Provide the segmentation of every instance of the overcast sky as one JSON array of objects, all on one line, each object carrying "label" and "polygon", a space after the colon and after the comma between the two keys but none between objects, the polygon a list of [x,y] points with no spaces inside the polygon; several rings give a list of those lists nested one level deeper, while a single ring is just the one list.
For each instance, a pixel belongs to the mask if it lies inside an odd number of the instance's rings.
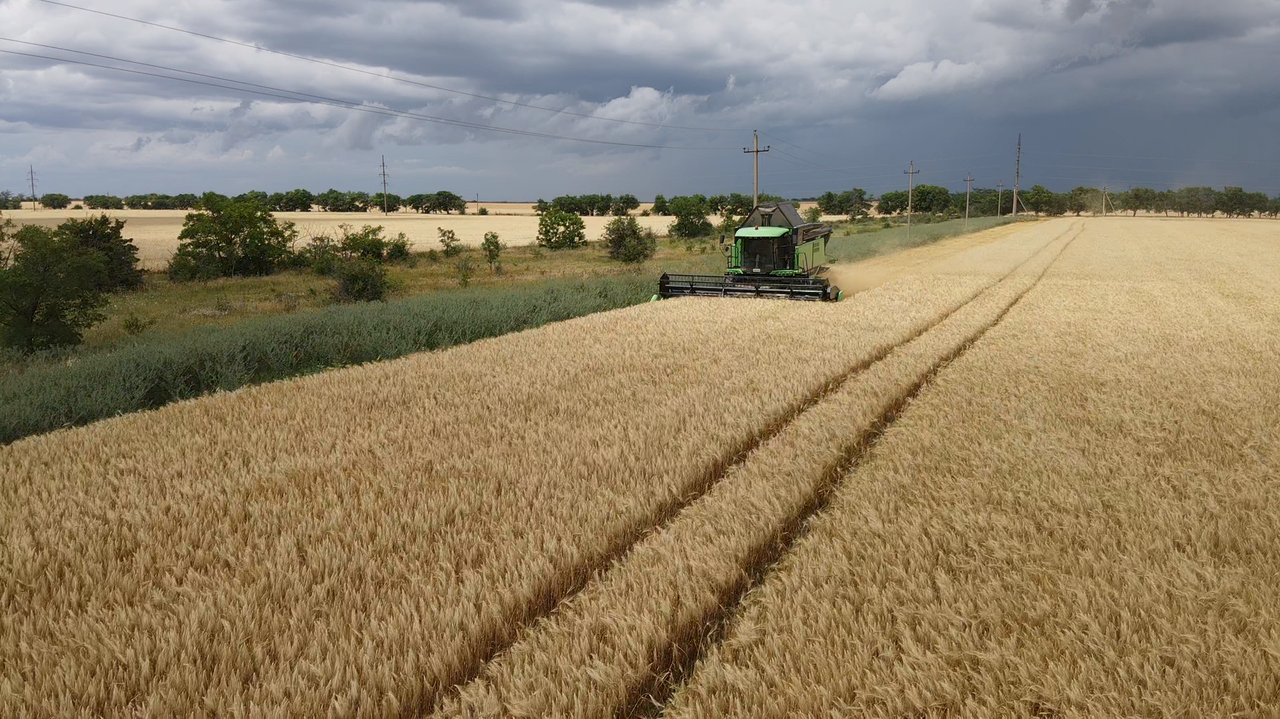
[{"label": "overcast sky", "polygon": [[[795,198],[859,185],[875,193],[905,187],[908,161],[923,171],[916,180],[961,189],[968,171],[979,186],[1012,185],[1018,132],[1024,139],[1023,182],[1064,190],[1079,184],[1167,188],[1187,184],[1236,185],[1280,195],[1280,0],[765,0],[372,0],[67,0],[71,4],[325,61],[327,65],[34,0],[0,0],[0,50],[61,58],[54,60],[0,53],[0,189],[23,190],[28,166],[35,165],[40,191],[66,194],[311,189],[379,190],[378,164],[385,153],[392,190],[403,195],[448,188],[469,198],[527,200],[567,193],[685,194],[751,191],[751,129],[761,130],[762,190]],[[197,84],[74,64],[73,60],[168,76],[180,73],[121,60],[204,74]],[[296,92],[324,98],[331,104],[307,103]],[[497,133],[486,125],[534,134]]]}]

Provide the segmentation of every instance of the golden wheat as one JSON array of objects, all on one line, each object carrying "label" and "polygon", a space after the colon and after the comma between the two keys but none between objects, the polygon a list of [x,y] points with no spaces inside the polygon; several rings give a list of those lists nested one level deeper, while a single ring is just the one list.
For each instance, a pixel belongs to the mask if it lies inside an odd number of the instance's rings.
[{"label": "golden wheat", "polygon": [[515,635],[526,619],[542,614],[699,488],[769,423],[781,421],[830,379],[918,333],[1051,239],[1034,234],[1009,240],[999,261],[978,274],[913,277],[837,305],[756,301],[672,301],[598,315],[463,347],[200,399],[29,440],[0,449],[0,610],[0,714],[80,715],[236,713],[371,715],[419,712]]},{"label": "golden wheat", "polygon": [[1070,227],[1058,226],[1064,235],[1009,277],[933,328],[855,376],[762,445],[671,524],[642,541],[624,560],[537,626],[487,668],[484,675],[450,699],[439,714],[469,716],[608,716],[626,712],[672,664],[670,655],[691,651],[718,610],[748,582],[747,568],[758,562],[818,495],[845,454],[946,355],[955,352],[990,323],[1028,288],[1074,234]]},{"label": "golden wheat", "polygon": [[1280,436],[1280,341],[1280,245],[1271,226],[1260,223],[1190,223],[1119,219],[1087,222],[1086,231],[1035,289],[967,353],[944,370],[892,426],[864,464],[850,473],[828,507],[767,579],[747,596],[724,641],[707,656],[667,708],[672,717],[747,716],[1271,716],[1280,706]]}]

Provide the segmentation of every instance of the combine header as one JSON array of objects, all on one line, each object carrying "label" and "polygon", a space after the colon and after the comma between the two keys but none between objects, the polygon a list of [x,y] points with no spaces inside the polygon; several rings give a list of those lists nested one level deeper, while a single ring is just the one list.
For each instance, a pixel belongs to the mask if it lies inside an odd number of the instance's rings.
[{"label": "combine header", "polygon": [[[725,247],[728,265],[725,275],[662,274],[657,298],[688,296],[767,297],[817,301],[837,301],[842,298],[842,292],[819,274],[827,269],[826,245],[833,228],[819,223],[805,223],[790,203],[757,206],[735,232],[732,244]],[[722,235],[721,244],[727,243]]]}]

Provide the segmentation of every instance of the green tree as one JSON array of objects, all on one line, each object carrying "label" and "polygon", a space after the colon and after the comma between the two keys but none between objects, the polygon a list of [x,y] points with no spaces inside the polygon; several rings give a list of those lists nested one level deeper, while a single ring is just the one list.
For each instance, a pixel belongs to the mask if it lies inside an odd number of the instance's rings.
[{"label": "green tree", "polygon": [[952,206],[952,196],[950,191],[943,187],[932,185],[922,184],[914,188],[913,211],[927,215],[948,213]]},{"label": "green tree", "polygon": [[1068,211],[1078,216],[1085,212],[1090,210],[1097,202],[1098,191],[1092,188],[1082,186],[1078,186],[1069,192],[1067,197]]},{"label": "green tree", "polygon": [[0,210],[16,210],[21,209],[21,205],[24,199],[22,194],[15,194],[8,190],[0,191]]},{"label": "green tree", "polygon": [[272,194],[267,205],[274,212],[310,212],[315,201],[315,196],[306,189],[297,189],[286,192]]},{"label": "green tree", "polygon": [[811,206],[802,211],[802,216],[805,221],[811,223],[815,223],[820,222],[824,211],[819,206]]},{"label": "green tree", "polygon": [[83,331],[103,318],[100,309],[107,299],[98,288],[103,284],[103,262],[100,256],[83,246],[74,238],[39,226],[26,226],[14,233],[12,222],[6,222],[0,229],[0,290],[0,344],[26,352],[77,344],[82,340]]},{"label": "green tree", "polygon": [[265,207],[269,207],[269,194],[263,191],[254,190],[243,193],[233,198],[236,202],[255,202]]},{"label": "green tree", "polygon": [[485,254],[486,260],[492,271],[497,272],[500,255],[505,246],[500,240],[498,233],[494,232],[486,232],[480,247]]},{"label": "green tree", "polygon": [[610,213],[615,216],[624,216],[640,207],[640,202],[633,194],[624,194],[615,198],[610,209]]},{"label": "green tree", "polygon": [[1053,208],[1056,194],[1041,185],[1037,184],[1020,196],[1019,201],[1027,209],[1034,213],[1049,213]]},{"label": "green tree", "polygon": [[40,197],[39,201],[42,206],[47,209],[65,209],[69,206],[71,198],[65,194],[55,193],[49,193]]},{"label": "green tree", "polygon": [[882,193],[877,204],[877,213],[884,215],[900,214],[906,212],[908,205],[908,191],[891,191]]},{"label": "green tree", "polygon": [[672,197],[669,203],[670,214],[676,218],[670,229],[671,236],[688,239],[708,236],[714,232],[714,228],[707,218],[710,213],[709,203],[704,195],[698,195]]},{"label": "green tree", "polygon": [[124,220],[112,218],[105,214],[84,219],[71,219],[59,225],[56,230],[59,235],[73,240],[83,248],[97,254],[101,258],[103,266],[102,282],[97,289],[103,292],[139,289],[143,284],[143,276],[138,266],[138,249],[131,239],[123,237]]},{"label": "green tree", "polygon": [[671,214],[666,198],[660,194],[655,196],[655,198],[651,208],[651,215],[666,216]]},{"label": "green tree", "polygon": [[379,192],[374,194],[370,199],[370,207],[376,211],[382,211],[384,208],[384,200],[386,212],[396,212],[404,205],[404,201],[400,196],[393,193],[383,193]]},{"label": "green tree", "polygon": [[730,193],[724,206],[721,211],[723,215],[730,216],[745,217],[754,209],[752,203],[752,197],[739,193]]},{"label": "green tree", "polygon": [[549,210],[551,209],[551,204],[542,199],[540,197],[532,208],[536,214],[541,215],[545,214]]},{"label": "green tree", "polygon": [[240,202],[208,193],[200,199],[203,210],[187,214],[179,237],[180,245],[169,265],[169,276],[176,281],[205,280],[219,277],[268,275],[283,267],[292,257],[292,242],[298,237],[293,223],[277,221],[263,205],[255,201]]},{"label": "green tree", "polygon": [[87,195],[83,198],[87,209],[96,209],[107,210],[105,209],[117,210],[124,209],[124,202],[118,197],[111,195]]},{"label": "green tree", "polygon": [[539,228],[537,238],[537,244],[550,249],[562,249],[575,247],[586,244],[585,231],[585,226],[581,216],[553,208],[542,215],[539,220]]},{"label": "green tree", "polygon": [[614,218],[605,226],[602,238],[610,258],[627,263],[640,263],[646,261],[655,254],[657,246],[656,238],[651,230],[641,227],[635,217],[627,216]]}]

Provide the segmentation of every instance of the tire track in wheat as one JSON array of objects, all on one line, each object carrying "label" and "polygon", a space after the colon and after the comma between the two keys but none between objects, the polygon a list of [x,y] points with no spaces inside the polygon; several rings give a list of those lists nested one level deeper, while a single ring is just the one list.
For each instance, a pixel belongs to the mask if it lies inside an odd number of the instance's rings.
[{"label": "tire track in wheat", "polygon": [[[655,542],[665,541],[661,535],[678,522],[693,522],[699,525],[708,525],[698,519],[690,519],[687,515],[687,509],[698,503],[721,484],[726,477],[744,469],[744,461],[749,471],[753,462],[758,463],[758,457],[753,457],[761,446],[771,443],[784,434],[797,434],[794,430],[797,422],[803,422],[807,426],[799,433],[807,436],[814,426],[822,427],[828,418],[810,416],[810,411],[816,407],[820,408],[819,415],[827,409],[823,404],[824,400],[841,391],[852,379],[893,354],[900,351],[903,346],[916,342],[921,336],[928,334],[986,294],[1034,262],[1042,261],[1047,252],[1051,253],[1053,248],[1061,249],[1066,244],[1059,242],[1073,232],[1073,227],[1058,235],[1001,278],[979,290],[959,304],[919,333],[870,359],[846,370],[816,393],[784,423],[772,427],[766,434],[758,436],[751,444],[749,457],[738,457],[724,468],[697,496],[671,509],[671,513],[661,525],[656,526],[646,534],[644,542],[651,545]],[[592,594],[608,594],[608,590],[599,590],[603,582],[614,581],[614,571],[623,566],[622,573],[629,570],[628,564],[635,564],[635,558],[622,556],[633,552],[641,542],[636,542],[616,559],[617,564],[612,568],[602,567],[598,576],[590,582],[590,587],[583,585],[575,594],[564,596],[560,606],[570,606],[570,613],[578,609],[571,606],[581,591],[589,590],[584,603],[588,605],[606,600]],[[512,642],[512,646],[523,644],[517,648],[526,654],[538,654],[538,650],[534,649],[534,645],[540,645],[545,649],[555,641],[547,636],[549,632],[556,632],[560,629],[549,629],[544,626],[538,626],[522,633],[523,636]],[[463,696],[471,692],[472,698],[461,702],[454,701],[455,697],[445,697],[445,705],[439,708],[448,714],[468,714],[477,713],[474,706],[479,706],[484,701],[476,701],[475,696],[484,695],[485,691],[481,689],[478,694],[472,687],[462,687]],[[695,626],[677,629],[672,636],[691,636],[698,635],[702,619],[697,618],[691,621]],[[541,705],[536,709],[530,707],[529,714],[561,714],[564,710],[563,704],[552,707]],[[685,651],[676,646],[672,655],[665,659],[655,660],[655,664],[679,664],[675,655],[684,655]],[[513,706],[506,706],[501,710],[479,711],[480,714],[498,714],[513,711]],[[487,676],[495,672],[494,666],[490,665],[480,671]],[[797,509],[790,516],[802,517],[810,511]],[[637,687],[631,695],[642,696],[649,691]],[[616,652],[617,648],[607,649],[602,648],[597,653],[603,655]],[[838,462],[826,468],[828,474],[838,470]],[[603,706],[593,706],[595,714],[608,708]],[[934,354],[929,354],[927,361],[929,365],[933,365]],[[572,629],[562,629],[561,635],[571,635]],[[594,633],[581,628],[580,635],[590,635]],[[810,480],[807,478],[798,485],[808,486]],[[823,450],[818,450],[819,457],[827,457]],[[665,670],[657,670],[653,675],[663,674]],[[557,654],[555,650],[548,650],[547,655]],[[672,645],[682,645],[681,641],[675,640]],[[574,623],[576,619],[566,619],[566,622]],[[631,595],[637,594],[637,590],[631,589]],[[812,497],[804,501],[812,504]],[[497,661],[503,661],[503,656],[499,655]],[[776,522],[787,523],[785,518]],[[735,477],[735,482],[745,481]],[[822,484],[829,484],[825,477]],[[485,684],[483,678],[479,684]],[[782,535],[791,531],[787,529]],[[549,623],[554,623],[554,617]],[[651,538],[658,537],[657,541]]]}]

